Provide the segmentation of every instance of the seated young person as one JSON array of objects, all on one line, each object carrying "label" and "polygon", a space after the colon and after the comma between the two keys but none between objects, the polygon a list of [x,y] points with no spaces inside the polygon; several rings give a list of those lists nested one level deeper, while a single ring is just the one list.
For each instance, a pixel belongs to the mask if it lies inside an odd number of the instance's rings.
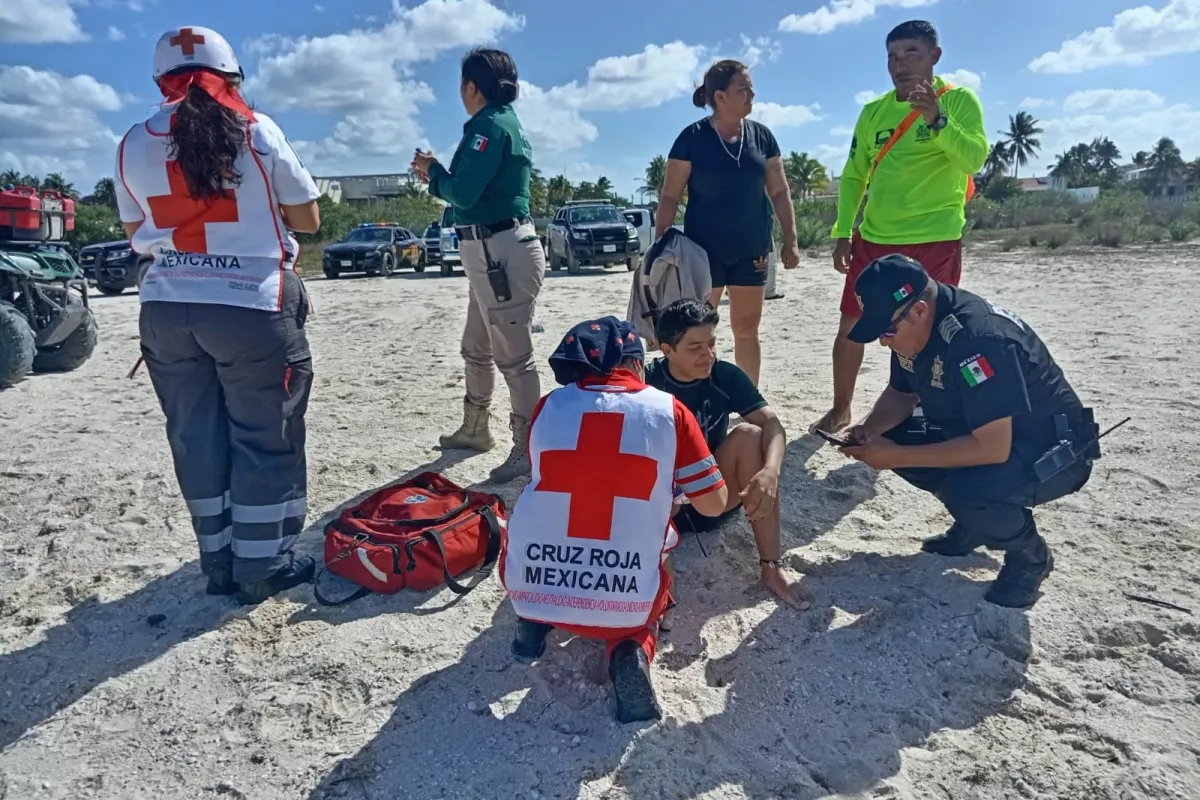
[{"label": "seated young person", "polygon": [[552,628],[606,641],[619,721],[628,722],[662,718],[648,670],[656,650],[658,622],[672,601],[670,576],[663,564],[679,537],[671,521],[674,490],[682,491],[697,514],[719,515],[727,506],[728,490],[694,416],[674,397],[644,384],[644,347],[633,326],[612,316],[575,325],[549,359],[559,387],[540,399],[533,414],[529,442],[532,477],[514,505],[503,538],[499,575],[519,618],[512,654],[526,663],[540,658]]},{"label": "seated young person", "polygon": [[[741,507],[751,524],[759,552],[762,583],[789,605],[803,609],[811,607],[813,597],[807,589],[789,582],[782,571],[781,528],[777,491],[787,438],[780,420],[746,374],[734,364],[716,358],[716,328],[720,315],[708,303],[684,298],[665,306],[656,323],[656,339],[665,356],[646,365],[646,383],[673,395],[695,415],[730,489],[728,503],[720,517],[704,516],[685,503],[674,518],[680,532],[704,532],[715,530]],[[730,413],[738,413],[744,421],[729,430]]]}]

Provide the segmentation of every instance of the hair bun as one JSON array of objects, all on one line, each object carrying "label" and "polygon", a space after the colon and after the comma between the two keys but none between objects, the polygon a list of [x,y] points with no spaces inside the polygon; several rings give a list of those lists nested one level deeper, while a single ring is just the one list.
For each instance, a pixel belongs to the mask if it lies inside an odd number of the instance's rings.
[{"label": "hair bun", "polygon": [[704,108],[706,105],[706,98],[705,87],[702,85],[695,89],[692,97],[692,101],[695,107],[700,108]]}]

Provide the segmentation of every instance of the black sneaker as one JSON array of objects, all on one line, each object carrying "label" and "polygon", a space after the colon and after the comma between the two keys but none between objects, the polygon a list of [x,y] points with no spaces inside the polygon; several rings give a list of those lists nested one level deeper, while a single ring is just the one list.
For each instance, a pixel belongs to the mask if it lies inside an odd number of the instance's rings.
[{"label": "black sneaker", "polygon": [[998,606],[1021,609],[1032,607],[1038,599],[1040,586],[1053,570],[1054,558],[1044,541],[1024,551],[1011,551],[1006,554],[1001,570],[984,596],[985,600]]},{"label": "black sneaker", "polygon": [[516,635],[511,645],[511,651],[515,659],[526,664],[531,663],[541,657],[545,650],[547,637],[553,628],[551,625],[519,618]]},{"label": "black sneaker", "polygon": [[315,560],[307,556],[295,556],[291,564],[262,580],[241,583],[235,595],[242,604],[250,605],[259,603],[278,593],[311,581],[315,572]]},{"label": "black sneaker", "polygon": [[622,724],[626,723],[661,719],[662,715],[650,678],[649,661],[644,650],[637,642],[626,640],[617,645],[613,652],[609,665],[609,672],[613,685],[616,702],[616,719]]},{"label": "black sneaker", "polygon": [[238,585],[232,580],[232,571],[231,567],[227,566],[210,569],[207,575],[206,595],[230,595],[237,591]]},{"label": "black sneaker", "polygon": [[965,528],[956,522],[943,534],[925,540],[921,546],[921,551],[949,557],[960,557],[968,555],[977,548],[977,544],[972,543]]}]

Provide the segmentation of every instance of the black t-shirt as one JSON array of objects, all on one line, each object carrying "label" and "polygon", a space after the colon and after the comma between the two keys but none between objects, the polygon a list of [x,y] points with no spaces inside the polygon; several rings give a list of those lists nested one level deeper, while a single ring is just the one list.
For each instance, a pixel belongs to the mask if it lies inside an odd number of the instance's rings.
[{"label": "black t-shirt", "polygon": [[730,413],[736,413],[744,417],[752,412],[768,405],[746,373],[734,364],[717,359],[708,378],[686,382],[677,381],[670,373],[666,357],[646,363],[645,374],[647,384],[673,395],[694,414],[701,427],[710,450],[714,453],[727,436]]},{"label": "black t-shirt", "polygon": [[744,136],[741,144],[724,142],[706,117],[690,125],[679,134],[670,151],[668,158],[691,162],[684,222],[684,235],[703,247],[712,261],[728,261],[758,258],[772,250],[770,204],[763,201],[766,196],[766,160],[781,155],[779,146],[770,129],[750,119],[744,120]]},{"label": "black t-shirt", "polygon": [[933,332],[924,350],[911,360],[892,353],[890,385],[898,391],[918,394],[927,423],[940,426],[947,439],[963,435],[1003,417],[1013,417],[1013,450],[1021,456],[1036,458],[1055,441],[1053,416],[1062,413],[1075,417],[1083,405],[1041,339],[1031,327],[1017,315],[966,290],[943,284],[939,285]]}]

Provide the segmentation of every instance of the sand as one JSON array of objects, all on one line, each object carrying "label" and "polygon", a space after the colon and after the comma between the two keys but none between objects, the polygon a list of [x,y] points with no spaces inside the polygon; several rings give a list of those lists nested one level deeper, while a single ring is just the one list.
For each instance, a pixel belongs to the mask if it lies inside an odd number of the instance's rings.
[{"label": "sand", "polygon": [[[1111,438],[1087,488],[1036,513],[1058,559],[1040,604],[1027,613],[989,606],[980,599],[1000,562],[993,552],[955,561],[918,553],[918,542],[948,524],[941,505],[889,474],[877,474],[803,432],[828,404],[829,348],[840,282],[823,257],[779,276],[786,297],[765,307],[763,388],[790,433],[781,492],[787,556],[818,598],[808,613],[781,608],[759,587],[752,540],[744,521],[706,539],[707,557],[689,536],[677,552],[682,604],[652,672],[667,718],[657,725],[615,725],[599,645],[556,635],[543,661],[525,668],[508,657],[512,615],[495,575],[458,603],[450,592],[366,598],[336,610],[318,607],[305,586],[249,610],[204,594],[188,518],[175,483],[159,410],[146,374],[124,379],[137,354],[137,297],[95,299],[102,340],[94,359],[77,374],[33,378],[0,396],[0,798],[606,798],[905,798],[1078,798],[1082,800],[1200,798],[1200,443],[1197,341],[1200,335],[1200,250],[1185,246],[1057,254],[995,251],[969,248],[964,284],[1019,312],[1038,329],[1102,424],[1135,417]],[[309,283],[318,311],[310,326],[317,376],[308,418],[312,522],[300,549],[318,553],[323,520],[363,492],[430,466],[473,485],[505,454],[438,453],[435,434],[456,424],[463,383],[458,341],[465,312],[464,279],[406,275]],[[544,386],[551,386],[545,359],[569,323],[626,308],[627,273],[548,276],[537,320],[547,329],[536,338]],[[871,347],[856,407],[865,413],[886,377],[885,351]],[[1128,600],[1125,592],[1154,597],[1192,609],[1195,615]],[[520,485],[499,490],[511,504]]]}]

